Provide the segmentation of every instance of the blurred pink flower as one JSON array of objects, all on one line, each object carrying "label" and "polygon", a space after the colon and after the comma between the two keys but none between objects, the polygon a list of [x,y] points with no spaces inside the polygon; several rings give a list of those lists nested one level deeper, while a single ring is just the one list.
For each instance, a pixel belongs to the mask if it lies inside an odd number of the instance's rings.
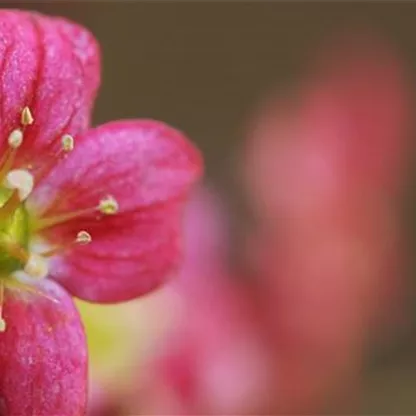
[{"label": "blurred pink flower", "polygon": [[279,410],[283,411],[308,412],[321,411],[326,401],[346,391],[356,380],[369,336],[385,310],[392,315],[394,311],[393,298],[399,295],[404,266],[400,222],[400,198],[406,179],[410,128],[408,87],[403,66],[394,53],[380,41],[369,38],[352,37],[343,39],[332,49],[325,49],[315,68],[300,87],[292,100],[274,98],[262,108],[252,127],[245,151],[244,171],[251,202],[259,226],[249,245],[248,251],[263,285],[263,305],[274,329],[280,364]]},{"label": "blurred pink flower", "polygon": [[201,190],[189,205],[185,224],[187,249],[182,270],[177,280],[171,284],[172,295],[177,297],[180,310],[177,321],[172,325],[172,330],[162,338],[156,354],[150,361],[140,385],[142,389],[139,404],[142,414],[238,414],[255,412],[264,405],[271,384],[269,366],[269,352],[261,336],[252,303],[241,282],[231,277],[227,260],[227,222],[221,209],[221,203],[217,196],[208,190]]}]

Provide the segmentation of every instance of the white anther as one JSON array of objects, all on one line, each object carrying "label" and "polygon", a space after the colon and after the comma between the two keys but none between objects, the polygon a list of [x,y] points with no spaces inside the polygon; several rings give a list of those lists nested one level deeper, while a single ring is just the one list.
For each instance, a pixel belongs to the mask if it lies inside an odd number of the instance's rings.
[{"label": "white anther", "polygon": [[24,107],[21,114],[21,123],[24,127],[25,126],[33,124],[34,120],[34,119],[31,112],[29,107]]},{"label": "white anther", "polygon": [[73,150],[74,148],[75,142],[74,144],[74,139],[71,135],[67,134],[66,134],[62,136],[61,141],[62,148],[65,152],[69,152]]},{"label": "white anther", "polygon": [[101,213],[108,215],[113,215],[117,213],[119,209],[119,207],[118,203],[114,197],[110,196],[108,196],[100,201],[98,208]]},{"label": "white anther", "polygon": [[6,328],[6,321],[2,318],[0,318],[0,332],[5,332]]},{"label": "white anther", "polygon": [[76,243],[83,245],[90,243],[92,240],[92,238],[90,234],[86,231],[82,230],[83,231],[78,232],[76,239]]},{"label": "white anther", "polygon": [[46,277],[48,273],[48,269],[47,260],[43,257],[34,253],[29,254],[29,258],[24,267],[24,272],[28,274],[29,276],[37,279],[41,279]]},{"label": "white anther", "polygon": [[10,189],[17,189],[20,201],[24,200],[29,196],[33,189],[34,183],[34,179],[32,174],[26,170],[22,169],[16,169],[10,171],[6,176],[4,180],[4,186]]},{"label": "white anther", "polygon": [[14,129],[10,134],[8,138],[8,142],[9,146],[15,149],[19,147],[22,144],[23,140],[23,133],[21,129]]}]

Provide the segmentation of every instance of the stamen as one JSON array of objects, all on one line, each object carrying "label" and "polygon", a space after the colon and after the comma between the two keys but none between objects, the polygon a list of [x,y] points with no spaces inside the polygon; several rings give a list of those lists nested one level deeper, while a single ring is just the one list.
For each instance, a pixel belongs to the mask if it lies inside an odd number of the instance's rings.
[{"label": "stamen", "polygon": [[16,169],[9,172],[6,176],[3,182],[5,187],[17,190],[20,201],[23,201],[29,196],[33,189],[34,183],[34,179],[32,174],[26,170],[22,169]]},{"label": "stamen", "polygon": [[71,135],[67,134],[65,134],[61,139],[62,150],[65,152],[69,152],[73,150],[74,148],[75,142],[74,144],[74,139]]},{"label": "stamen", "polygon": [[8,143],[11,148],[16,149],[21,146],[21,145],[23,141],[23,131],[20,129],[15,129],[9,134],[8,139]]},{"label": "stamen", "polygon": [[9,160],[12,156],[13,160],[16,152],[16,149],[9,146],[5,152],[3,154],[0,160],[0,166],[2,167],[0,171],[1,172],[1,177],[4,177],[7,172],[8,172],[9,168],[9,167],[5,165],[11,165],[9,161]]},{"label": "stamen", "polygon": [[70,152],[74,149],[75,145],[74,139],[70,134],[66,134],[61,137],[60,148],[53,153],[45,156],[43,159],[37,160],[36,166],[30,165],[25,166],[33,171],[35,178],[35,182],[40,182],[45,175],[48,174],[55,165]]},{"label": "stamen", "polygon": [[24,267],[24,271],[30,276],[37,279],[41,279],[46,277],[48,273],[48,267],[46,259],[40,255],[33,253],[31,253]]},{"label": "stamen", "polygon": [[14,162],[16,154],[17,148],[9,147],[5,153],[4,156],[1,161],[0,166],[1,166],[0,173],[0,182],[3,182],[4,179],[7,174],[10,170]]},{"label": "stamen", "polygon": [[98,208],[94,207],[92,208],[83,209],[67,213],[59,214],[55,216],[43,218],[39,219],[34,226],[34,230],[37,231],[51,227],[71,220],[85,215],[93,213]]},{"label": "stamen", "polygon": [[107,197],[101,200],[98,207],[100,212],[107,215],[113,215],[117,213],[119,209],[119,207],[118,203],[115,198],[111,196],[107,196]]},{"label": "stamen", "polygon": [[75,244],[84,245],[89,244],[92,240],[92,238],[90,234],[86,231],[83,230],[79,232],[78,233],[75,239],[69,243],[58,246],[51,249],[45,252],[41,253],[41,256],[45,258],[49,258],[61,253],[65,251]]},{"label": "stamen", "polygon": [[21,116],[21,123],[24,127],[25,126],[33,124],[34,120],[34,119],[31,112],[29,107],[26,106],[22,111]]},{"label": "stamen", "polygon": [[98,211],[103,214],[108,215],[113,215],[117,213],[119,209],[118,203],[114,197],[108,196],[99,202],[98,206],[79,210],[67,213],[59,214],[55,216],[43,218],[39,219],[35,225],[33,230],[37,231],[51,227],[91,213]]},{"label": "stamen", "polygon": [[7,218],[13,214],[20,205],[21,201],[17,190],[15,190],[12,194],[11,196],[6,202],[0,209],[0,220],[3,220]]},{"label": "stamen", "polygon": [[3,281],[0,281],[0,332],[4,332],[6,329],[6,322],[3,317],[4,296],[4,289],[5,289]]},{"label": "stamen", "polygon": [[0,164],[1,167],[0,172],[0,182],[2,182],[4,178],[9,171],[12,167],[15,159],[17,149],[20,147],[23,141],[23,131],[20,129],[15,129],[9,134],[8,141],[9,147],[6,151],[1,159]]}]

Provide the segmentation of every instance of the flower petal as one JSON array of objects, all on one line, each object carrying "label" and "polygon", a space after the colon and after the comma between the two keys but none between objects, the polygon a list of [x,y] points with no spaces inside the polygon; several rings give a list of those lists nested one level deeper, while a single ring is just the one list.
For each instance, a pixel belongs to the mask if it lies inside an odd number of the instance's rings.
[{"label": "flower petal", "polygon": [[45,150],[54,139],[65,133],[76,134],[85,129],[89,122],[91,108],[99,83],[99,48],[93,36],[86,30],[75,24],[63,19],[47,17],[36,13],[2,10],[0,14],[0,31],[1,35],[0,48],[0,126],[3,145],[10,132],[19,126],[21,110],[28,105],[36,121],[25,129],[25,140],[19,153],[20,158],[27,159],[34,151]]},{"label": "flower petal", "polygon": [[54,260],[51,268],[52,276],[64,285],[72,294],[88,300],[101,301],[117,301],[138,296],[157,286],[167,275],[177,263],[179,250],[178,237],[182,202],[201,173],[201,158],[197,150],[176,130],[162,123],[148,120],[109,123],[80,136],[71,155],[54,168],[46,178],[39,184],[30,200],[38,207],[50,203],[43,213],[45,217],[96,206],[100,200],[110,194],[118,201],[119,211],[116,215],[109,216],[97,215],[97,211],[46,230],[45,237],[50,241],[57,243],[73,240],[79,230],[87,230],[94,241],[86,246],[76,247],[65,256]]},{"label": "flower petal", "polygon": [[52,281],[45,280],[40,282],[37,290],[45,295],[25,292],[6,291],[6,298],[4,308],[4,315],[7,325],[6,331],[0,334],[0,414],[19,416],[34,415],[40,416],[61,415],[84,415],[86,402],[87,368],[86,340],[78,313],[72,301],[65,291]]},{"label": "flower petal", "polygon": [[246,182],[251,193],[250,201],[260,216],[270,218],[280,215],[283,205],[291,204],[287,214],[294,218],[298,210],[321,211],[338,198],[338,205],[345,206],[359,194],[359,198],[370,195],[394,195],[403,185],[409,167],[407,159],[409,154],[412,123],[410,115],[412,106],[407,70],[393,48],[376,38],[348,36],[336,41],[331,49],[324,48],[320,59],[304,82],[301,90],[288,101],[279,94],[271,97],[256,115],[248,135],[243,166]]},{"label": "flower petal", "polygon": [[[179,214],[180,205],[169,207],[165,207],[139,212],[126,218],[116,217],[106,219],[103,223],[92,224],[88,229],[94,237],[90,244],[76,247],[66,255],[53,258],[51,264],[51,277],[62,284],[71,294],[85,300],[100,302],[116,302],[132,299],[148,292],[156,288],[165,281],[169,274],[175,270],[180,259],[180,251],[178,238],[180,221]],[[69,228],[63,229],[73,235],[76,231],[71,232]]]},{"label": "flower petal", "polygon": [[[358,181],[364,181],[371,187],[376,186],[384,191],[393,192],[402,181],[403,175],[407,173],[407,167],[410,141],[414,127],[412,116],[414,104],[409,71],[405,62],[395,48],[384,39],[371,34],[358,34],[354,35],[350,33],[337,41],[327,50],[323,49],[322,54],[317,60],[317,67],[312,79],[311,95],[306,98],[307,111],[311,118],[315,118],[315,127],[332,131],[332,136],[326,135],[327,139],[337,145],[339,153],[344,153],[346,168],[354,170]],[[317,143],[323,142],[317,135]]]},{"label": "flower petal", "polygon": [[55,166],[46,178],[37,185],[33,199],[37,201],[37,205],[49,205],[47,214],[55,214],[72,210],[95,207],[102,198],[111,195],[119,202],[120,214],[158,204],[163,204],[182,197],[188,193],[190,187],[200,175],[202,163],[200,154],[180,132],[161,122],[150,120],[127,120],[108,123],[91,130],[77,138],[74,149],[68,157]]}]

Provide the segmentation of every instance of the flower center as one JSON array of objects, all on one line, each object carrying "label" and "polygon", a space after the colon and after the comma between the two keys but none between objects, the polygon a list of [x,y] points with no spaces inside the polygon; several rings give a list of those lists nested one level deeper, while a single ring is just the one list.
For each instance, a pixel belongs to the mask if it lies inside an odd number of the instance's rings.
[{"label": "flower center", "polygon": [[[11,215],[3,216],[0,220],[0,277],[9,275],[13,272],[23,267],[24,265],[20,259],[12,256],[8,247],[15,245],[20,247],[27,252],[29,241],[29,220],[28,213],[24,204],[19,204],[14,211],[9,214]],[[7,210],[7,207],[14,198],[13,191],[4,187],[0,187],[0,214],[3,209]]]},{"label": "flower center", "polygon": [[[118,211],[118,202],[111,196],[107,196],[100,200],[96,206],[83,208],[70,212],[45,217],[33,215],[27,210],[26,201],[35,187],[36,180],[49,171],[52,166],[74,149],[75,141],[71,135],[66,134],[61,137],[60,148],[53,158],[49,159],[38,168],[35,173],[31,173],[32,165],[25,168],[18,168],[14,167],[17,151],[23,142],[26,128],[35,122],[29,107],[25,107],[21,114],[20,126],[10,133],[8,139],[8,148],[0,160],[0,332],[6,330],[6,324],[2,316],[5,288],[22,288],[40,293],[26,282],[26,278],[33,279],[38,279],[46,277],[48,273],[48,259],[69,249],[74,245],[83,245],[88,244],[93,240],[87,230],[80,230],[70,241],[62,242],[57,246],[53,246],[42,252],[36,252],[31,246],[31,242],[38,232],[56,225],[93,213],[97,211],[102,214],[98,218],[108,215],[115,215]],[[21,283],[18,272],[24,271],[25,281]],[[32,217],[36,217],[34,222]]]}]

